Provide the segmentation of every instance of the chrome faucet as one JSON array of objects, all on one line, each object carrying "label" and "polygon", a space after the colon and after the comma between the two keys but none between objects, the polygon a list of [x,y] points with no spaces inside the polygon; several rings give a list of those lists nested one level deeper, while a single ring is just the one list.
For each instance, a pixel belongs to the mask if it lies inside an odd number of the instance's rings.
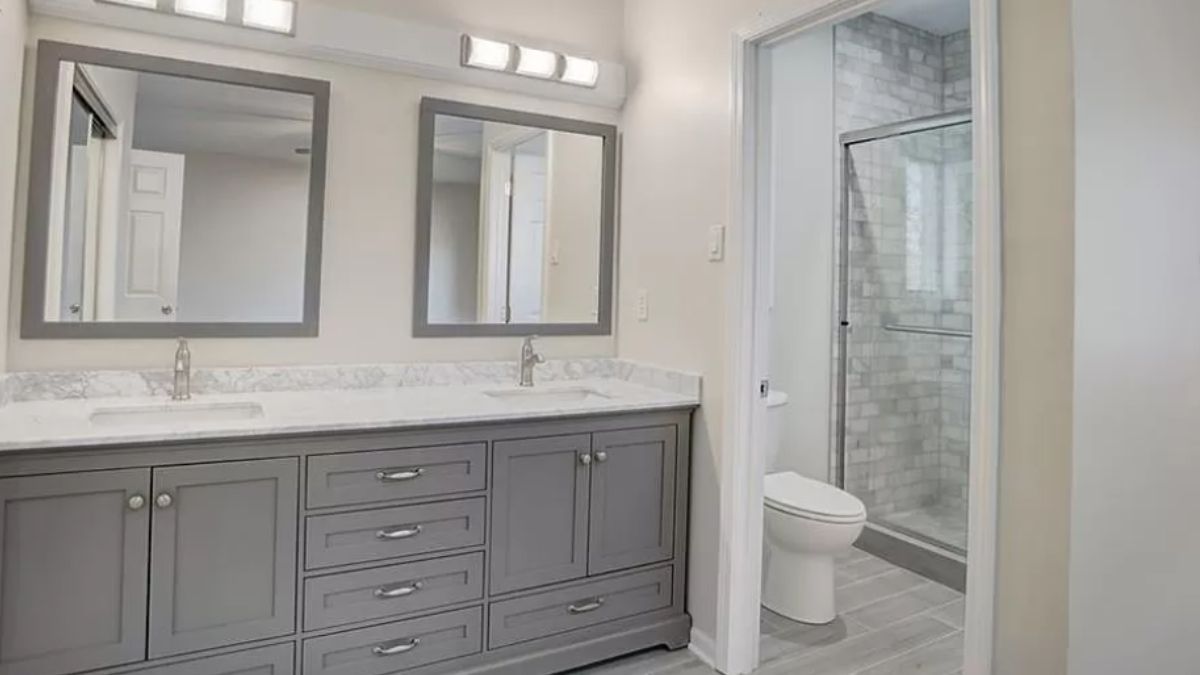
[{"label": "chrome faucet", "polygon": [[545,360],[543,356],[535,351],[533,344],[538,336],[529,336],[524,339],[521,350],[520,361],[520,375],[519,386],[524,387],[530,387],[534,386],[534,382],[533,378],[535,366],[544,362]]},{"label": "chrome faucet", "polygon": [[173,389],[170,400],[177,401],[184,401],[190,399],[191,352],[187,342],[184,338],[179,338],[174,358],[173,377]]}]

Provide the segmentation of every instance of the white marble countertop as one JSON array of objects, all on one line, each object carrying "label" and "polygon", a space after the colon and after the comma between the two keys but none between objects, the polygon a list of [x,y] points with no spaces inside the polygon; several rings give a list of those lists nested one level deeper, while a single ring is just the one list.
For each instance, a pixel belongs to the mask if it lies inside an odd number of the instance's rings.
[{"label": "white marble countertop", "polygon": [[[567,400],[498,398],[488,392],[518,389],[510,384],[485,383],[346,389],[201,394],[186,402],[173,403],[160,396],[125,396],[21,401],[0,407],[0,452],[120,445],[142,443],[376,429],[394,429],[466,423],[493,422],[686,408],[699,405],[699,391],[673,391],[613,378],[550,381],[535,387],[538,392],[591,390],[596,393],[576,401]],[[97,425],[91,418],[95,412],[144,408],[204,409],[223,405],[252,403],[260,405],[263,413],[256,418],[181,422],[177,420]]]}]

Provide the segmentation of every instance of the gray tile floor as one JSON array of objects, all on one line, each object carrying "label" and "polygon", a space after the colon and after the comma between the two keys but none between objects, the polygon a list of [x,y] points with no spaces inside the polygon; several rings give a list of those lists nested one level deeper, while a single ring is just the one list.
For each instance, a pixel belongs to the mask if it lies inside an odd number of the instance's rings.
[{"label": "gray tile floor", "polygon": [[[760,648],[761,665],[754,675],[958,675],[962,662],[963,595],[856,549],[839,561],[837,571],[837,600],[840,617],[828,626],[811,626],[797,623],[764,610]],[[717,672],[706,666],[687,650],[670,652],[660,648],[578,671],[573,675],[712,675]]]},{"label": "gray tile floor", "polygon": [[936,504],[928,507],[890,514],[879,517],[883,522],[909,531],[918,533],[935,541],[947,544],[961,550],[967,550],[967,513],[962,509]]}]

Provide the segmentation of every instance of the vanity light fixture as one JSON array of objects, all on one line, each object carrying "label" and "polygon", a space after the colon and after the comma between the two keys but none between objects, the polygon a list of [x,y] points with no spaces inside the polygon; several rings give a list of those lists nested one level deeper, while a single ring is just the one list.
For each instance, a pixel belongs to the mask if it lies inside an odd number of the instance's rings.
[{"label": "vanity light fixture", "polygon": [[227,16],[227,0],[175,0],[174,9],[176,13],[193,17],[224,22]]},{"label": "vanity light fixture", "polygon": [[559,56],[555,52],[531,48],[518,45],[518,59],[516,69],[517,74],[536,78],[547,79],[554,77],[559,69]]},{"label": "vanity light fixture", "polygon": [[565,65],[560,79],[565,83],[588,87],[594,87],[598,81],[599,71],[599,63],[594,60],[566,55],[564,57]]},{"label": "vanity light fixture", "polygon": [[295,12],[295,2],[291,0],[244,0],[242,23],[245,27],[257,28],[269,31],[288,34],[293,32]]},{"label": "vanity light fixture", "polygon": [[464,66],[497,71],[505,71],[509,70],[512,54],[512,45],[502,42],[477,37],[469,35],[464,35],[462,57]]}]

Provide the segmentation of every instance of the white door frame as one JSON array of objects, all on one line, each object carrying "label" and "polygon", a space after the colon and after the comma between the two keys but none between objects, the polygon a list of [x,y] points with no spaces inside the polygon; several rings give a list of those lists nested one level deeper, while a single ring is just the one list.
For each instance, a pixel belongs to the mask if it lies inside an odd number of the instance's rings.
[{"label": "white door frame", "polygon": [[[728,283],[729,322],[723,461],[720,468],[720,564],[718,582],[718,624],[711,655],[717,668],[729,675],[749,674],[758,663],[762,520],[762,478],[765,466],[765,401],[759,397],[759,383],[766,378],[769,237],[758,231],[757,202],[758,83],[757,48],[817,25],[839,21],[867,11],[880,0],[793,0],[776,11],[760,13],[733,36],[733,144]],[[975,190],[975,261],[969,528],[964,675],[988,675],[991,671],[994,610],[1000,398],[1001,257],[998,0],[971,0]]]}]

